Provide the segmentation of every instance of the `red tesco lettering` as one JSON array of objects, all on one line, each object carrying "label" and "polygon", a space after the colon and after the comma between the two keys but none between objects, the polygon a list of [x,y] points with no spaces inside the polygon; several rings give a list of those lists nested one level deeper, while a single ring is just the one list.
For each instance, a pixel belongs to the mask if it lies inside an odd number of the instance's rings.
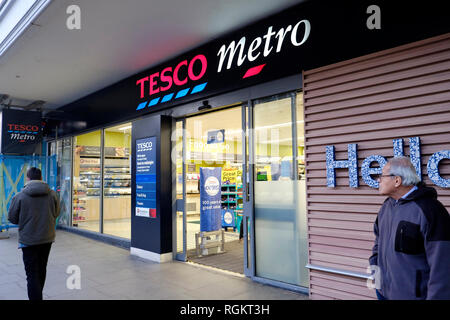
[{"label": "red tesco lettering", "polygon": [[[187,84],[189,80],[196,81],[202,78],[206,72],[207,68],[207,60],[205,56],[200,54],[194,57],[191,61],[185,60],[178,63],[172,71],[172,67],[168,67],[159,72],[154,73],[146,77],[140,79],[135,83],[140,89],[140,98],[145,98],[146,87],[150,96],[161,92],[170,90],[173,85],[180,86]],[[184,69],[187,68],[187,77],[180,79],[180,70]],[[194,73],[194,67],[196,63],[201,65],[201,71],[197,74]]]},{"label": "red tesco lettering", "polygon": [[35,125],[14,124],[13,124],[8,124],[8,130],[23,131],[32,131],[36,132],[39,131],[39,127]]}]

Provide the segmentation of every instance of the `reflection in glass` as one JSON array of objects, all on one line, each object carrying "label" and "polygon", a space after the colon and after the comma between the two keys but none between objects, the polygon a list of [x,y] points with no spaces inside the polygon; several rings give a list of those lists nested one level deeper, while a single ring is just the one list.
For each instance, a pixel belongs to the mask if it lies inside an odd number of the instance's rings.
[{"label": "reflection in glass", "polygon": [[104,129],[104,154],[103,191],[104,195],[103,200],[103,233],[129,239],[131,238],[131,161],[130,153],[131,149],[131,122]]},{"label": "reflection in glass", "polygon": [[[183,162],[182,155],[183,131],[182,133],[183,126],[183,122],[181,121],[176,122],[175,142],[176,144],[175,149],[176,157],[175,155],[176,167],[176,197],[177,201],[183,201]],[[176,224],[177,232],[176,236],[177,246],[177,253],[183,253],[183,211],[176,211]]]},{"label": "reflection in glass", "polygon": [[297,135],[297,149],[298,177],[296,185],[296,222],[297,220],[296,228],[298,247],[296,258],[297,260],[297,264],[300,274],[300,280],[299,285],[306,287],[309,287],[309,280],[308,271],[305,267],[308,263],[308,238],[306,198],[306,187],[305,152],[304,123],[303,93],[299,92],[296,96]]},{"label": "reflection in glass", "polygon": [[96,131],[74,137],[73,164],[73,190],[72,199],[73,203],[72,222],[72,226],[96,232],[100,232],[100,183],[101,179],[100,164],[100,155],[101,131]]},{"label": "reflection in glass", "polygon": [[71,196],[71,180],[72,176],[71,167],[72,162],[71,155],[72,151],[71,138],[65,138],[52,143],[51,155],[56,154],[57,156],[57,185],[56,190],[58,194],[60,202],[60,209],[59,224],[63,225],[70,226],[71,210],[71,206],[70,202]]},{"label": "reflection in glass", "polygon": [[[256,103],[254,107],[255,169],[254,173],[255,233],[255,257],[256,275],[265,278],[297,285],[307,286],[306,278],[304,274],[305,264],[302,257],[308,253],[301,245],[301,237],[305,235],[301,232],[300,227],[306,229],[306,223],[299,219],[300,212],[304,212],[305,189],[304,185],[300,185],[295,174],[293,156],[291,98],[284,98],[261,103]],[[302,117],[303,111],[298,112],[298,117]],[[277,261],[278,266],[274,267],[273,261]]]}]

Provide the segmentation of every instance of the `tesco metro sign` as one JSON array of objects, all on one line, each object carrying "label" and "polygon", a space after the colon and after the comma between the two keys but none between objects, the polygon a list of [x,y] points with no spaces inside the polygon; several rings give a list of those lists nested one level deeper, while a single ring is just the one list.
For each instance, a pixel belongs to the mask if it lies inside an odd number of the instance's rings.
[{"label": "tesco metro sign", "polygon": [[[205,56],[200,54],[189,61],[187,60],[182,60],[175,67],[170,66],[165,68],[146,77],[140,79],[135,83],[140,89],[140,98],[143,98],[147,96],[151,96],[161,92],[167,91],[172,89],[172,86],[177,87],[183,86],[189,81],[196,81],[202,78],[206,71],[207,67],[207,60]],[[196,63],[200,65],[200,71],[196,74],[194,71],[194,66]],[[183,71],[185,68],[188,74],[185,76],[180,76],[180,71]]]},{"label": "tesco metro sign", "polygon": [[[240,37],[238,41],[218,42],[217,46],[212,45],[206,48],[201,53],[197,53],[190,58],[179,58],[172,63],[157,68],[136,80],[137,93],[140,101],[136,109],[139,110],[196,94],[205,90],[207,86],[212,89],[225,91],[229,85],[235,85],[241,81],[258,75],[268,63],[268,59],[279,54],[284,50],[288,51],[293,48],[302,46],[308,40],[311,30],[311,25],[308,19],[300,19],[294,23],[277,28],[272,25],[268,26],[263,32],[249,38],[245,35]],[[229,76],[230,72],[235,72],[236,76]],[[271,75],[267,74],[267,79],[272,80]],[[245,70],[239,70],[246,65]],[[256,64],[257,60],[261,62]]]}]

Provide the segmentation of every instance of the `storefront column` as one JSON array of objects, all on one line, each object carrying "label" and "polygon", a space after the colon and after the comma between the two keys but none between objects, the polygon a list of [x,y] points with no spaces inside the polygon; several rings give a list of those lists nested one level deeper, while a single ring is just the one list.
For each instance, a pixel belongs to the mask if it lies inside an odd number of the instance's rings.
[{"label": "storefront column", "polygon": [[131,222],[131,254],[142,258],[161,263],[172,260],[172,212],[171,159],[171,118],[164,116],[153,116],[132,122],[132,194],[131,199],[132,203]]}]

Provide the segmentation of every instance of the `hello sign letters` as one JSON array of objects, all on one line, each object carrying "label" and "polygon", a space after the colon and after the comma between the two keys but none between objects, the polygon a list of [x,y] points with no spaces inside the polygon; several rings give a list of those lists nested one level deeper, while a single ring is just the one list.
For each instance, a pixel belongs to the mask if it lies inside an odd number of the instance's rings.
[{"label": "hello sign letters", "polygon": [[[326,159],[327,187],[336,188],[336,182],[335,169],[340,168],[344,168],[348,169],[349,177],[349,186],[356,189],[359,185],[358,178],[358,167],[357,144],[348,144],[348,160],[335,160],[335,149],[333,145],[326,146]],[[378,155],[372,155],[363,160],[361,167],[361,174],[364,182],[369,186],[373,188],[378,188],[380,184],[370,175],[379,175],[387,161],[385,157]],[[450,188],[450,179],[444,179],[439,172],[439,163],[444,159],[450,159],[450,150],[443,150],[435,153],[429,158],[427,165],[427,174],[431,181],[438,186],[444,188]],[[416,170],[417,175],[422,179],[421,164],[420,137],[413,137],[409,139],[410,155],[410,159]],[[394,157],[404,156],[403,139],[393,139],[393,151]],[[378,162],[380,167],[371,167],[372,162]]]}]

